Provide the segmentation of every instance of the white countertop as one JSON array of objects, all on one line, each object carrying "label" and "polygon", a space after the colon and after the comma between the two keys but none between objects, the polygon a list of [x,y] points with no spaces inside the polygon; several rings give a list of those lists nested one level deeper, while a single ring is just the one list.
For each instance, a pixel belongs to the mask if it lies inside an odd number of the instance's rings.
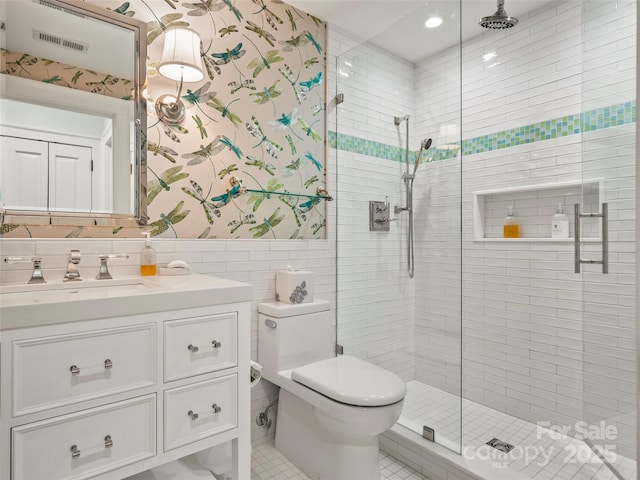
[{"label": "white countertop", "polygon": [[5,330],[111,317],[131,315],[250,301],[252,297],[252,286],[248,284],[220,278],[197,274],[176,276],[124,276],[111,280],[100,280],[86,279],[80,282],[52,282],[36,285],[0,285],[0,331]]}]

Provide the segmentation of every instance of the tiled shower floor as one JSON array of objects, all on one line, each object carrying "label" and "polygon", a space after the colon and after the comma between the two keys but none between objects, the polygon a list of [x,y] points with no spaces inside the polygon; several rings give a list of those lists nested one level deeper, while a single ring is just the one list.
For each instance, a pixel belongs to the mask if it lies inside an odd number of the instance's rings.
[{"label": "tiled shower floor", "polygon": [[[254,447],[252,453],[252,480],[312,480],[283,456],[280,452],[276,450],[272,443],[267,442]],[[427,480],[425,477],[391,457],[381,452],[380,454],[381,480]]]},{"label": "tiled shower floor", "polygon": [[[594,455],[582,441],[560,435],[549,436],[549,430],[539,429],[536,425],[471,401],[463,400],[464,448],[463,455],[467,458],[482,456],[486,458],[485,452],[489,451],[491,466],[503,475],[506,468],[519,472],[526,478],[537,480],[617,480],[616,476]],[[415,381],[407,382],[407,394],[400,424],[421,434],[423,424],[435,429],[437,442],[449,448],[459,446],[461,433],[460,422],[460,398],[433,387]],[[636,480],[636,463],[618,454],[614,465],[625,480]],[[484,445],[494,437],[516,446],[510,453],[505,454]],[[573,458],[581,458],[583,462],[573,462]],[[529,461],[523,457],[528,453]]]}]

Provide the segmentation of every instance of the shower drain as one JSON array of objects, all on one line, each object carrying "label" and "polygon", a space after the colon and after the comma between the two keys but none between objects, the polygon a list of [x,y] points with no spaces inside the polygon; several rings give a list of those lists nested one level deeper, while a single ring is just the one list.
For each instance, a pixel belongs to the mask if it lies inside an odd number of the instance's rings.
[{"label": "shower drain", "polygon": [[500,440],[496,438],[494,438],[488,442],[487,441],[487,445],[488,445],[495,448],[500,451],[506,453],[510,452],[514,447],[514,445],[512,445],[506,442]]}]

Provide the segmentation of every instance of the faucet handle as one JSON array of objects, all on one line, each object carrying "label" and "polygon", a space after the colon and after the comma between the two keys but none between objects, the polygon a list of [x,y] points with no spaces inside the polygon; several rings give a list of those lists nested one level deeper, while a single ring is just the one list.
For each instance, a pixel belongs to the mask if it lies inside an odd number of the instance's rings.
[{"label": "faucet handle", "polygon": [[42,257],[38,256],[28,257],[10,256],[12,257],[5,257],[4,262],[9,264],[16,263],[24,263],[33,262],[33,269],[31,277],[27,283],[30,284],[35,284],[46,283],[41,268]]},{"label": "faucet handle", "polygon": [[111,279],[113,278],[108,270],[108,259],[128,259],[130,255],[124,254],[99,254],[100,262],[101,260],[99,271],[96,277],[97,280]]}]

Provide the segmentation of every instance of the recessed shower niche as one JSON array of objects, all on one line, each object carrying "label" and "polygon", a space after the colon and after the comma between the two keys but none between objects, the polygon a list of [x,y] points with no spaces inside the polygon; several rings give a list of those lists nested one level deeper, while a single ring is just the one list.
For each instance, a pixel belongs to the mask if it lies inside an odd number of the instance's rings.
[{"label": "recessed shower niche", "polygon": [[[479,191],[473,192],[473,237],[476,242],[502,241],[509,242],[519,241],[540,242],[572,242],[574,235],[574,204],[579,203],[583,212],[598,212],[604,195],[604,184],[601,178],[590,180],[511,187]],[[551,219],[560,203],[563,207],[569,222],[569,238],[551,238]],[[513,207],[518,221],[520,234],[519,238],[503,238],[503,223],[509,207]],[[598,241],[601,236],[600,222],[593,219],[583,219],[581,230],[583,241]]]}]

